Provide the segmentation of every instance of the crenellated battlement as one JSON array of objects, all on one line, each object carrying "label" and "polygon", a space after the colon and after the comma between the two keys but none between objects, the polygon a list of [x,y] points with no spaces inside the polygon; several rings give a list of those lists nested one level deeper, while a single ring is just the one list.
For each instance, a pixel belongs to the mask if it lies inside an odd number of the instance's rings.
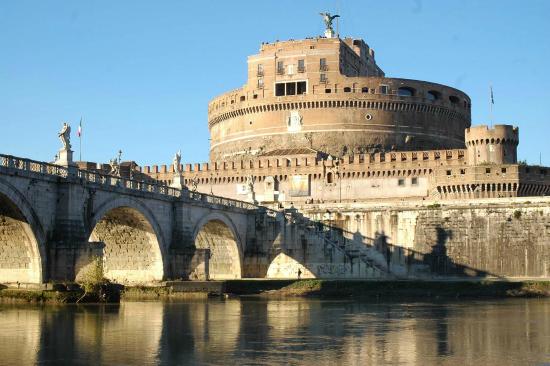
[{"label": "crenellated battlement", "polygon": [[511,125],[496,125],[490,128],[486,125],[471,127],[466,129],[465,135],[469,161],[473,164],[483,164],[487,163],[502,164],[513,164],[517,162],[517,146],[519,143],[519,129]]}]

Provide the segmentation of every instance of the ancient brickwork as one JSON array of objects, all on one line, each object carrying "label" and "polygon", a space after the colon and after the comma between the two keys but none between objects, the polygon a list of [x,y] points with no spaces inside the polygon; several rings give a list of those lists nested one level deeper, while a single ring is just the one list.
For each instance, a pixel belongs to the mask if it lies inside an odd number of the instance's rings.
[{"label": "ancient brickwork", "polygon": [[223,221],[214,220],[208,222],[198,233],[195,242],[195,246],[200,249],[210,249],[209,268],[209,275],[211,279],[233,279],[242,277],[239,251],[237,242],[235,236]]},{"label": "ancient brickwork", "polygon": [[91,236],[92,241],[99,241],[105,243],[103,256],[105,276],[119,281],[130,282],[147,282],[155,279],[159,258],[159,245],[151,226],[142,215],[129,208],[118,208],[108,213],[96,226]]},{"label": "ancient brickwork", "polygon": [[470,201],[467,206],[457,201],[443,204],[428,202],[422,204],[407,202],[392,206],[371,204],[302,206],[298,208],[315,220],[322,220],[343,229],[349,239],[360,242],[365,246],[374,248],[385,256],[393,273],[403,276],[451,276],[534,277],[547,278],[550,274],[550,200],[546,198],[532,198],[526,199],[514,198]]},{"label": "ancient brickwork", "polygon": [[0,216],[0,270],[19,269],[25,269],[29,268],[30,262],[30,254],[29,250],[30,242],[22,226],[21,222],[5,216]]},{"label": "ancient brickwork", "polygon": [[444,275],[473,275],[477,273],[498,276],[547,277],[550,273],[550,209],[546,207],[520,207],[516,208],[487,208],[465,209],[425,210],[418,212],[413,250],[423,256],[423,262],[429,265],[432,272]]}]

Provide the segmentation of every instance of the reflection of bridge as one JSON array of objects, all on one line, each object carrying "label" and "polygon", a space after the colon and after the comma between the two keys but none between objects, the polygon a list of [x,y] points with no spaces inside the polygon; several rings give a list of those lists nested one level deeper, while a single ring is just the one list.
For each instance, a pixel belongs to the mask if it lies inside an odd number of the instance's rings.
[{"label": "reflection of bridge", "polygon": [[275,212],[244,202],[171,188],[161,185],[138,181],[4,155],[0,155],[0,283],[40,283],[53,280],[75,280],[96,255],[102,257],[106,277],[121,283],[147,283],[170,278],[211,278],[216,279],[250,277],[294,277],[299,267],[305,277],[365,277],[378,276],[381,272],[363,258],[351,257],[347,251],[324,237],[315,226],[292,218],[296,214]]}]

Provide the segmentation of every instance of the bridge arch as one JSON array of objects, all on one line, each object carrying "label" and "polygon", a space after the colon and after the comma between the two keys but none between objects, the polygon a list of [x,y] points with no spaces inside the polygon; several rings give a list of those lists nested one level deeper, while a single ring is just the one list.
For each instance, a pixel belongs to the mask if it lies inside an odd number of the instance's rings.
[{"label": "bridge arch", "polygon": [[90,242],[100,242],[104,244],[103,253],[103,267],[105,277],[117,283],[130,284],[144,284],[163,280],[165,271],[165,240],[160,227],[152,212],[141,202],[131,198],[123,197],[109,201],[98,208],[89,223],[88,236]]},{"label": "bridge arch", "polygon": [[44,231],[36,214],[32,207],[21,193],[9,183],[0,181],[0,283],[42,283],[45,278],[44,273],[45,267],[45,251],[44,247],[45,239]]},{"label": "bridge arch", "polygon": [[199,249],[210,249],[209,272],[209,278],[214,280],[242,278],[242,244],[239,234],[230,218],[223,214],[219,213],[212,213],[204,216],[197,224],[193,235],[195,247]]}]

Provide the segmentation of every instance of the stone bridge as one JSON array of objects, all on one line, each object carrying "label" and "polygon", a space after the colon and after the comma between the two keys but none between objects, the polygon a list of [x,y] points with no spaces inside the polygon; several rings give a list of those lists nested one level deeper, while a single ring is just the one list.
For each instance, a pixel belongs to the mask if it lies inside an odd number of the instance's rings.
[{"label": "stone bridge", "polygon": [[143,284],[172,279],[222,279],[252,277],[296,277],[299,268],[303,277],[374,277],[382,275],[383,270],[363,257],[351,255],[349,251],[325,237],[316,224],[300,219],[292,212],[275,212],[249,203],[108,175],[0,154],[0,283],[37,284],[53,281],[76,281],[94,262],[94,258],[101,257],[105,276],[115,282],[129,284]]}]

